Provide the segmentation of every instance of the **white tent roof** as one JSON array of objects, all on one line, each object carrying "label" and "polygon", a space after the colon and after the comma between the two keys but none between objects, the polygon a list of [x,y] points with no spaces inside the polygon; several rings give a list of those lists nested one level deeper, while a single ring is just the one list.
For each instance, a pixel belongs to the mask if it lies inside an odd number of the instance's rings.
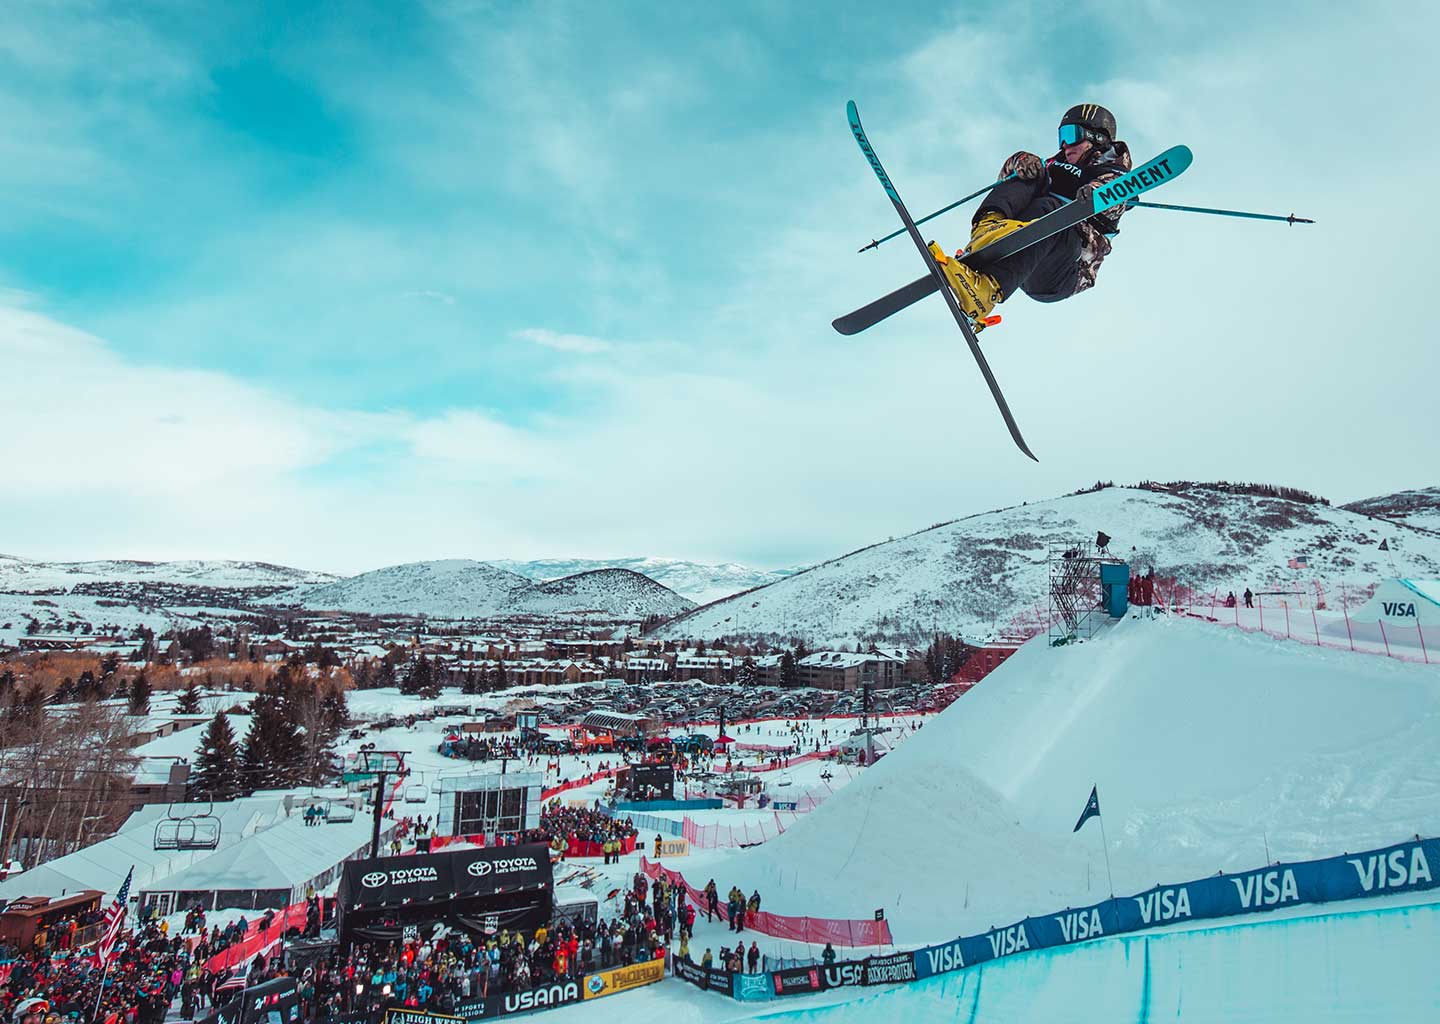
[{"label": "white tent roof", "polygon": [[272,798],[247,798],[214,804],[213,813],[222,825],[218,850],[154,850],[155,824],[168,815],[201,814],[210,807],[206,804],[148,805],[133,813],[116,835],[84,849],[39,866],[0,883],[0,898],[12,899],[28,895],[57,896],[80,889],[98,889],[109,895],[117,893],[132,864],[135,869],[132,890],[155,889],[154,883],[228,849],[265,826],[284,818],[284,801]]},{"label": "white tent roof", "polygon": [[307,826],[298,812],[277,825],[256,833],[186,869],[143,887],[147,891],[289,889],[304,885],[370,845],[373,824],[368,818],[358,817],[355,821]]}]

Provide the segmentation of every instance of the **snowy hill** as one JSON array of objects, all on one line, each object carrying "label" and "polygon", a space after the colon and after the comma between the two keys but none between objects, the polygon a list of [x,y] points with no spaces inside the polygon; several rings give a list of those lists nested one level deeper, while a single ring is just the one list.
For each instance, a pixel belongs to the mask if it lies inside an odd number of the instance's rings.
[{"label": "snowy hill", "polygon": [[[1112,536],[1110,550],[1143,571],[1149,567],[1196,588],[1271,590],[1320,583],[1338,606],[1341,586],[1368,593],[1382,577],[1398,574],[1432,578],[1440,567],[1440,536],[1325,505],[1192,486],[1175,490],[1117,486],[975,515],[824,562],[757,591],[704,606],[661,627],[656,634],[673,638],[742,636],[799,637],[816,646],[858,639],[919,640],[934,628],[979,637],[1004,629],[1014,615],[1047,603],[1047,548],[1091,542],[1100,529]],[[1309,569],[1288,569],[1287,560],[1302,555],[1309,557]],[[1381,539],[1389,539],[1391,554],[1377,550]]]},{"label": "snowy hill", "polygon": [[588,613],[624,618],[676,615],[693,604],[651,580],[627,570],[597,570],[540,584],[489,563],[467,560],[444,560],[414,563],[384,568],[322,586],[293,591],[275,598],[274,602],[311,609],[382,614],[420,615],[439,618],[465,618]]},{"label": "snowy hill", "polygon": [[[1054,648],[1034,640],[907,742],[776,839],[725,866],[746,890],[783,891],[787,912],[859,917],[884,904],[898,941],[941,940],[1025,915],[1085,904],[1107,894],[1098,828],[1071,834],[1092,785],[1098,787],[1118,893],[1272,862],[1326,856],[1440,832],[1440,777],[1432,753],[1440,744],[1440,673],[1433,667],[1310,647],[1195,621],[1129,618],[1084,644]],[[936,859],[931,870],[896,870],[916,857]]]},{"label": "snowy hill", "polygon": [[1342,506],[1347,510],[1404,524],[1413,527],[1440,532],[1440,486],[1421,489],[1403,491],[1353,502]]},{"label": "snowy hill", "polygon": [[641,618],[655,615],[667,617],[679,614],[694,607],[694,603],[642,574],[625,569],[610,568],[587,571],[540,584],[516,606],[537,614],[557,614],[589,611],[593,610],[612,615]]},{"label": "snowy hill", "polygon": [[697,604],[707,603],[777,581],[795,573],[797,569],[769,571],[759,570],[735,563],[706,564],[676,559],[647,557],[604,560],[580,559],[554,559],[527,561],[490,560],[490,564],[540,582],[552,580],[593,570],[606,568],[625,569],[641,574]]},{"label": "snowy hill", "polygon": [[530,580],[482,562],[457,559],[409,563],[370,571],[323,586],[294,591],[275,597],[275,603],[318,610],[418,615],[446,618],[467,618],[500,614],[535,589]]}]

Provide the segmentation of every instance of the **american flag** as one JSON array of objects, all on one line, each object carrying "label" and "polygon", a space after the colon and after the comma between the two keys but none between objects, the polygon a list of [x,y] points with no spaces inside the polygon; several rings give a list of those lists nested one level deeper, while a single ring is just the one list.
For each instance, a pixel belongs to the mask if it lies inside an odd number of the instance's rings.
[{"label": "american flag", "polygon": [[1308,556],[1301,556],[1294,557],[1289,559],[1287,563],[1288,567],[1294,569],[1299,569],[1308,568]]},{"label": "american flag", "polygon": [[126,918],[128,898],[134,871],[133,864],[114,901],[106,910],[104,919],[105,923],[105,931],[99,945],[98,954],[100,966],[107,967],[114,954],[114,949]]}]

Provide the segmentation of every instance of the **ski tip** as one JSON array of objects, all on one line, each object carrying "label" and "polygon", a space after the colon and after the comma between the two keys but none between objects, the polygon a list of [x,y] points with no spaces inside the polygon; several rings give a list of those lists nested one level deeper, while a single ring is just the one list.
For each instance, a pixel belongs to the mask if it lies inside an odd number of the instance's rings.
[{"label": "ski tip", "polygon": [[845,336],[852,336],[860,331],[847,322],[848,317],[842,317],[832,321],[832,328],[838,333]]}]

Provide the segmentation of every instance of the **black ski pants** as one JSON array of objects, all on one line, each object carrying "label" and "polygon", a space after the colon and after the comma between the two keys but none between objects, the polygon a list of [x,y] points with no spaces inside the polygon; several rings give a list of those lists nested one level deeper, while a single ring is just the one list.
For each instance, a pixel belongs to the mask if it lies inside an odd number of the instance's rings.
[{"label": "black ski pants", "polygon": [[[1079,282],[1079,264],[1082,242],[1079,227],[1072,227],[1024,249],[990,267],[984,268],[998,283],[1003,299],[1008,299],[1019,289],[1037,302],[1058,302],[1073,295]],[[975,216],[976,222],[986,211],[996,211],[1006,218],[1024,221],[1034,220],[1064,205],[1062,200],[1047,192],[1048,179],[1044,177],[1035,182],[1016,178],[996,186],[985,198]]]}]

